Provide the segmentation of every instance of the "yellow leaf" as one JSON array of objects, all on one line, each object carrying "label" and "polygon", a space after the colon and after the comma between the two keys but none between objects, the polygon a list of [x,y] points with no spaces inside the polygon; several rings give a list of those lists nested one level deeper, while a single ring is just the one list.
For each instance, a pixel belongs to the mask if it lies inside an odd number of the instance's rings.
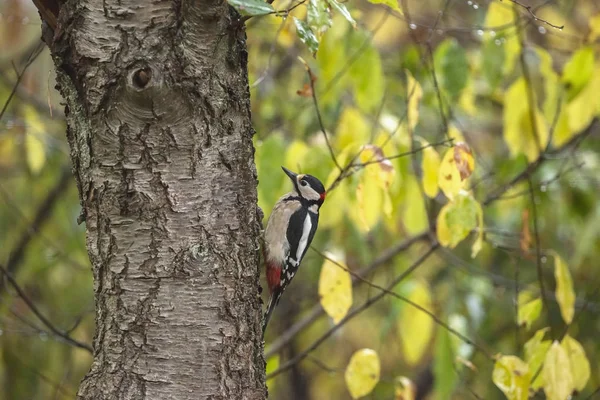
[{"label": "yellow leaf", "polygon": [[562,317],[566,324],[570,324],[573,318],[574,313],[575,297],[571,275],[566,264],[557,253],[554,257],[555,261],[555,269],[556,289],[555,293],[557,302],[558,302]]},{"label": "yellow leaf", "polygon": [[464,239],[468,236],[471,231],[477,227],[481,208],[478,202],[465,192],[458,193],[457,198],[445,205],[440,211],[437,218],[437,234],[440,244],[446,247],[453,248]]},{"label": "yellow leaf", "polygon": [[459,129],[453,124],[449,124],[448,129],[448,134],[449,138],[453,139],[453,143],[455,144],[461,142],[466,142],[466,141],[463,135]]},{"label": "yellow leaf", "polygon": [[472,79],[469,79],[468,84],[463,90],[460,97],[459,102],[460,105],[467,115],[472,116],[477,115],[477,108],[475,104],[475,93],[473,81]]},{"label": "yellow leaf", "polygon": [[[320,302],[323,308],[336,324],[346,315],[352,304],[352,281],[349,273],[345,270],[331,261],[326,259],[322,267],[320,275],[318,292],[320,297]],[[345,268],[347,268],[344,264],[335,260]],[[335,258],[330,256],[331,260]]]},{"label": "yellow leaf", "polygon": [[513,157],[522,153],[525,154],[530,162],[536,160],[540,153],[540,148],[543,150],[546,146],[549,134],[545,119],[542,114],[534,104],[534,112],[535,126],[531,115],[528,99],[527,88],[527,84],[524,78],[520,78],[513,83],[505,93],[503,118],[504,124],[504,139]]},{"label": "yellow leaf", "polygon": [[567,63],[566,63],[563,69],[562,81],[567,89],[568,99],[571,99],[588,83],[592,76],[594,71],[594,51],[592,47],[587,46],[576,50]]},{"label": "yellow leaf", "polygon": [[[422,166],[423,174],[422,182],[424,191],[427,196],[431,198],[436,198],[438,191],[438,176],[440,165],[440,157],[437,151],[433,147],[429,147],[423,150]],[[423,142],[424,147],[428,142]]]},{"label": "yellow leaf", "polygon": [[379,381],[380,373],[380,362],[377,353],[371,349],[361,349],[354,353],[351,358],[345,372],[345,381],[348,389],[353,399],[357,399],[370,393]]},{"label": "yellow leaf", "polygon": [[562,346],[556,340],[550,347],[546,355],[542,372],[544,376],[544,391],[548,400],[564,400],[568,399],[574,389],[572,373],[570,367],[568,355]]},{"label": "yellow leaf", "polygon": [[477,237],[472,246],[471,253],[471,258],[475,258],[480,251],[482,247],[483,243],[483,235],[484,231],[483,220],[483,210],[480,203],[476,202],[477,214],[477,221],[478,223],[477,230],[478,228]]},{"label": "yellow leaf", "polygon": [[342,113],[336,129],[335,142],[337,149],[346,149],[350,144],[354,146],[355,151],[360,148],[363,144],[369,141],[372,126],[357,109],[349,107],[344,109]]},{"label": "yellow leaf", "polygon": [[391,215],[392,211],[392,203],[389,193],[389,188],[395,176],[395,171],[392,163],[386,159],[380,147],[373,145],[366,145],[362,147],[360,155],[360,162],[365,166],[360,176],[356,192],[358,207],[358,217],[359,227],[366,231],[371,230],[379,221],[382,215]]},{"label": "yellow leaf", "polygon": [[23,114],[27,124],[27,129],[25,139],[25,144],[27,164],[30,170],[34,174],[38,174],[43,167],[46,159],[43,138],[46,134],[46,130],[44,125],[35,109],[31,106],[25,106],[23,110]]},{"label": "yellow leaf", "polygon": [[582,346],[578,341],[567,334],[562,340],[561,345],[565,351],[570,361],[570,369],[572,373],[574,389],[581,392],[585,387],[590,377],[590,364],[585,354],[585,352]]},{"label": "yellow leaf", "polygon": [[536,299],[531,301],[525,301],[521,302],[521,299],[519,299],[518,320],[519,326],[525,325],[526,329],[530,329],[532,323],[536,321],[540,314],[542,309],[542,302],[540,297]]},{"label": "yellow leaf", "polygon": [[395,389],[394,400],[415,400],[416,388],[413,382],[409,378],[402,376],[395,379]]},{"label": "yellow leaf", "polygon": [[382,190],[374,179],[370,179],[366,173],[363,173],[362,177],[356,189],[357,206],[358,225],[361,230],[367,232],[371,230],[377,223],[382,215],[384,198]]},{"label": "yellow leaf", "polygon": [[589,19],[589,27],[590,31],[589,36],[588,38],[589,42],[593,42],[599,38],[600,38],[600,13],[599,13]]},{"label": "yellow leaf", "polygon": [[452,148],[447,150],[443,157],[442,161],[439,168],[438,179],[438,183],[439,187],[447,198],[451,200],[462,190],[464,184],[460,177],[460,173],[455,165],[454,156],[454,151]]},{"label": "yellow leaf", "polygon": [[426,210],[424,200],[420,190],[418,182],[413,175],[407,175],[406,180],[403,185],[404,197],[402,213],[402,222],[406,230],[410,234],[415,234],[427,229],[428,225],[427,211]]},{"label": "yellow leaf", "polygon": [[381,188],[387,190],[392,182],[395,174],[394,168],[390,160],[386,159],[382,149],[375,145],[370,144],[362,147],[360,158],[361,163],[366,164],[365,170],[369,176],[370,179],[375,179]]},{"label": "yellow leaf", "polygon": [[[348,180],[344,179],[336,186],[335,190],[328,192],[327,196],[327,200],[322,207],[323,212],[320,213],[319,224],[320,228],[336,227],[341,223],[349,207],[353,206],[352,201],[353,197],[349,185]],[[339,170],[335,167],[330,173],[326,181],[325,187],[329,188],[330,186],[339,175]]]},{"label": "yellow leaf", "polygon": [[448,199],[452,200],[466,185],[466,179],[471,175],[474,168],[474,158],[468,145],[463,142],[457,142],[454,147],[447,150],[439,167],[438,180],[438,185]]},{"label": "yellow leaf", "polygon": [[585,129],[592,121],[594,117],[598,114],[598,110],[600,106],[600,96],[598,96],[600,89],[600,67],[597,67],[591,79],[571,101],[567,105],[568,122],[571,133],[571,136]]},{"label": "yellow leaf", "polygon": [[398,1],[396,0],[368,0],[372,3],[377,4],[383,4],[388,6],[394,10],[402,12],[398,4]]},{"label": "yellow leaf", "polygon": [[[546,332],[550,328],[544,328],[537,331],[532,338],[527,341],[524,346],[525,354],[525,358],[529,366],[530,371],[535,375],[541,367],[545,359],[548,350],[551,344],[551,340],[542,340]],[[536,391],[544,385],[544,376],[542,373],[538,373],[531,386]]]},{"label": "yellow leaf", "polygon": [[498,358],[494,366],[492,377],[494,384],[504,393],[508,400],[527,400],[529,393],[529,385],[531,378],[531,372],[527,364],[518,357],[517,356],[502,356]]},{"label": "yellow leaf", "polygon": [[406,70],[407,80],[407,117],[408,125],[412,131],[417,124],[419,119],[419,106],[423,93],[421,86],[418,81],[415,80],[410,72],[411,71]]},{"label": "yellow leaf", "polygon": [[[434,331],[434,322],[429,315],[407,303],[408,304],[404,304],[397,323],[398,330],[400,334],[401,348],[406,362],[410,365],[417,365],[422,358],[430,348],[430,344]],[[408,297],[412,302],[431,312],[433,309],[433,304],[430,291],[428,285],[422,281],[416,281],[413,288]]]}]

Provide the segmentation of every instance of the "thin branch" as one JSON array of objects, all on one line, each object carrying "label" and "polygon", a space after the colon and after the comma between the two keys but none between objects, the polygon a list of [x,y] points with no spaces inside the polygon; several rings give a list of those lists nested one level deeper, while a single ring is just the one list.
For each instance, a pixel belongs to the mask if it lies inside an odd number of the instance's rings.
[{"label": "thin branch", "polygon": [[538,17],[535,13],[532,7],[533,6],[528,6],[523,4],[516,0],[507,0],[514,4],[526,10],[532,19],[547,25],[553,28],[560,30],[564,29],[564,25],[557,25],[553,24],[546,20]]},{"label": "thin branch", "polygon": [[29,55],[26,62],[24,66],[20,72],[16,71],[17,77],[12,89],[4,105],[0,111],[0,119],[1,121],[12,99],[16,93],[24,74],[28,68],[36,59],[41,53],[45,46],[42,42],[36,46],[36,47]]},{"label": "thin branch", "polygon": [[[339,323],[332,327],[318,338],[315,342],[304,351],[283,364],[276,370],[269,374],[266,378],[269,379],[274,377],[288,370],[298,363],[305,359],[311,352],[315,350],[327,339],[356,316],[384,297],[386,293],[381,292],[347,314]],[[425,253],[416,260],[413,264],[386,287],[387,290],[391,290],[413,272],[431,255],[432,255],[439,246],[437,242],[431,245]]]},{"label": "thin branch", "polygon": [[369,161],[363,163],[350,165],[353,167],[364,167],[368,165],[379,163],[382,161],[395,159],[413,155],[425,149],[432,147],[444,146],[448,147],[452,147],[451,145],[454,139],[450,138],[451,139],[446,139],[435,143],[431,143],[409,151],[390,156],[387,156],[382,159],[375,160]]},{"label": "thin branch", "polygon": [[537,208],[532,180],[530,174],[527,178],[530,194],[530,199],[534,231],[536,258],[536,266],[541,295],[543,304],[548,316],[548,323],[550,323],[551,314],[546,296],[546,294],[543,273],[541,249],[541,243],[538,222]]},{"label": "thin branch", "polygon": [[[325,313],[321,305],[317,302],[304,318],[293,325],[280,335],[276,339],[265,352],[265,359],[274,355],[293,340],[297,335],[313,323]],[[420,241],[427,239],[429,234],[426,231],[399,242],[381,253],[372,263],[357,273],[359,276],[364,277],[381,266],[386,264],[399,254],[409,248],[414,244]],[[357,279],[353,279],[353,287],[361,282]]]},{"label": "thin branch", "polygon": [[486,356],[489,360],[494,360],[494,357],[484,348],[472,340],[463,335],[451,327],[433,313],[422,306],[405,297],[393,291],[376,284],[364,278],[328,256],[319,250],[311,246],[311,249],[324,258],[362,282],[373,288],[377,289],[383,293],[391,296],[408,304],[429,316],[435,323],[444,328],[449,332],[464,342],[472,346]]},{"label": "thin branch", "polygon": [[0,271],[19,295],[29,308],[43,324],[45,326],[55,335],[65,340],[65,342],[70,344],[76,347],[81,348],[93,354],[93,348],[88,344],[84,343],[72,338],[68,334],[57,328],[42,314],[33,302],[24,292],[10,273],[6,270],[4,266],[0,265]]},{"label": "thin branch", "polygon": [[64,168],[55,184],[48,192],[46,196],[41,202],[32,221],[22,234],[15,247],[10,253],[6,266],[9,273],[14,273],[22,259],[28,245],[51,215],[52,209],[60,197],[65,191],[72,178],[72,174],[70,170]]},{"label": "thin branch", "polygon": [[[543,146],[540,137],[540,132],[536,115],[537,105],[533,89],[530,71],[525,58],[525,47],[524,28],[517,24],[517,36],[520,48],[519,57],[524,80],[525,80],[527,100],[529,108],[529,118],[534,137],[539,153],[542,153],[545,146]],[[516,21],[519,21],[520,16],[515,6],[513,9]]]},{"label": "thin branch", "polygon": [[301,59],[307,72],[309,79],[311,89],[311,93],[317,116],[320,128],[323,135],[331,157],[334,163],[338,170],[342,171],[342,168],[338,162],[330,142],[325,128],[322,119],[321,113],[319,107],[314,83],[316,79],[307,63]]},{"label": "thin branch", "polygon": [[486,206],[494,202],[504,195],[510,188],[526,178],[540,167],[550,156],[559,154],[570,147],[577,146],[588,136],[592,134],[598,123],[598,119],[594,119],[590,125],[586,129],[574,136],[567,142],[560,147],[550,152],[542,153],[540,155],[536,160],[528,164],[526,168],[515,176],[508,182],[488,195],[488,197],[484,200],[483,205]]}]

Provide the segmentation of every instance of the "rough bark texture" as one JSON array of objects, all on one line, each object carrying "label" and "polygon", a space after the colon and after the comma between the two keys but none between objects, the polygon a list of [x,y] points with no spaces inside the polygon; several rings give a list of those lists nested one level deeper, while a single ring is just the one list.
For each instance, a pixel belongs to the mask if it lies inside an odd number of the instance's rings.
[{"label": "rough bark texture", "polygon": [[87,244],[93,267],[96,305],[96,328],[93,366],[81,385],[78,396],[83,399],[264,399],[266,395],[260,328],[261,301],[259,297],[257,183],[254,165],[246,63],[247,57],[244,31],[235,14],[223,0],[203,1],[71,0],[61,5],[55,31],[43,34],[56,62],[60,89],[65,99],[69,142],[87,228]]}]

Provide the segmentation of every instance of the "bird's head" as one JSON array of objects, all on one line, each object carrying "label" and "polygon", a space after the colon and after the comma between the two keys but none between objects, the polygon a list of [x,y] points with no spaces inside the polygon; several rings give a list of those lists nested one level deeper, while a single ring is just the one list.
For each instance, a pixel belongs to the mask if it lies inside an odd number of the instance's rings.
[{"label": "bird's head", "polygon": [[292,181],[297,192],[302,198],[309,201],[316,202],[320,206],[324,201],[326,196],[326,192],[324,187],[320,180],[311,175],[305,174],[297,174],[284,167],[281,168]]}]

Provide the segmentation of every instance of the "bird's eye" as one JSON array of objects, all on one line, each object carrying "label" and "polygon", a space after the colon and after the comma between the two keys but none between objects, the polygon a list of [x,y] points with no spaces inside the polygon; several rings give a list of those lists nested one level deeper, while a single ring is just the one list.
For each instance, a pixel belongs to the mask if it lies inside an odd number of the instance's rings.
[{"label": "bird's eye", "polygon": [[307,186],[307,182],[303,180],[300,181],[301,186]]}]

